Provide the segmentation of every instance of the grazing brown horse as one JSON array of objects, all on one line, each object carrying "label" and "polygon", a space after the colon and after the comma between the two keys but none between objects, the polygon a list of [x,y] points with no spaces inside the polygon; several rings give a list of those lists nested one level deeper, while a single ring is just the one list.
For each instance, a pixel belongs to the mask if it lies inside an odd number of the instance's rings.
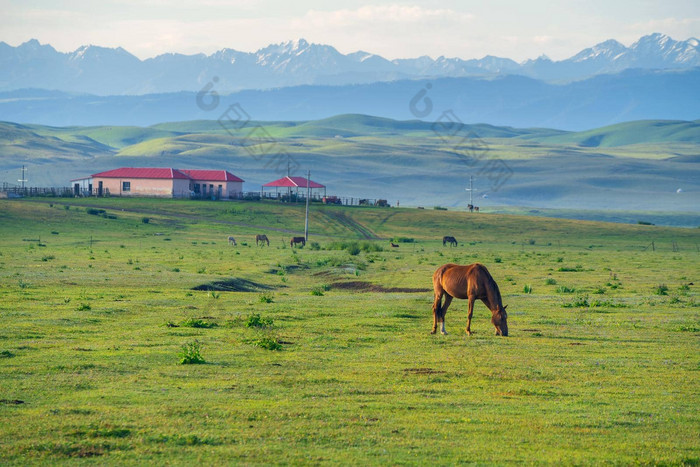
[{"label": "grazing brown horse", "polygon": [[290,242],[290,246],[293,247],[294,247],[295,244],[301,243],[303,247],[304,245],[305,247],[305,237],[293,237]]},{"label": "grazing brown horse", "polygon": [[264,245],[266,242],[268,247],[269,245],[269,240],[267,236],[263,234],[259,234],[257,235],[256,236],[256,245],[257,247],[260,241],[263,245]]},{"label": "grazing brown horse", "polygon": [[450,236],[444,236],[443,239],[443,246],[445,246],[448,242],[452,248],[453,245],[454,247],[458,246],[458,242],[457,241],[454,237]]},{"label": "grazing brown horse", "polygon": [[[441,334],[447,334],[445,327],[445,314],[453,298],[468,299],[468,317],[466,331],[468,335],[472,334],[470,327],[475,299],[480,299],[492,313],[491,321],[495,328],[496,335],[508,336],[508,332],[506,306],[503,306],[499,288],[485,266],[478,263],[468,265],[445,264],[437,269],[433,276],[435,299],[433,307],[434,322],[431,334],[436,333],[438,323],[441,323]],[[444,303],[440,304],[444,295]]]}]

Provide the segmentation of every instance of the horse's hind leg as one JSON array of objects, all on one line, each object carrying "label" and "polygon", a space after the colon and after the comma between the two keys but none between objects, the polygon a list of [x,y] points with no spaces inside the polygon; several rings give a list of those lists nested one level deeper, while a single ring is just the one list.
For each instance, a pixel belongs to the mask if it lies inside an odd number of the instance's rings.
[{"label": "horse's hind leg", "polygon": [[447,333],[445,326],[445,318],[446,312],[453,298],[450,294],[445,293],[444,295],[445,299],[440,311],[440,315],[439,320],[441,323],[441,334],[446,335]]},{"label": "horse's hind leg", "polygon": [[435,334],[437,330],[438,321],[441,313],[441,301],[443,292],[441,289],[435,291],[435,295],[433,307],[433,325],[432,329],[431,334]]}]

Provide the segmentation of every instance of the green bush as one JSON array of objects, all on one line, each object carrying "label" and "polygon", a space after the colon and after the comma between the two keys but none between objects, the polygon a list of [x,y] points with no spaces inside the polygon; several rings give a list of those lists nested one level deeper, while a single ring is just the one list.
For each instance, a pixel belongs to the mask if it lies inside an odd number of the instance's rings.
[{"label": "green bush", "polygon": [[180,353],[180,364],[201,364],[206,363],[204,359],[201,355],[201,345],[197,339],[182,346],[182,349]]},{"label": "green bush", "polygon": [[556,280],[552,278],[547,278],[545,282],[545,285],[556,285],[557,281]]},{"label": "green bush", "polygon": [[246,327],[251,327],[262,328],[271,327],[273,324],[273,320],[270,318],[264,318],[259,314],[250,314],[245,323]]}]

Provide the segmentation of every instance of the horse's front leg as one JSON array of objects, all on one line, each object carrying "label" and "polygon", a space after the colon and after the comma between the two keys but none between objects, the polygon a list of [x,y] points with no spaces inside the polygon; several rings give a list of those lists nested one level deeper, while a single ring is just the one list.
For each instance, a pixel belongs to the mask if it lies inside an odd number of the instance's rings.
[{"label": "horse's front leg", "polygon": [[469,296],[468,299],[468,313],[466,330],[466,334],[470,336],[472,335],[471,329],[470,329],[473,312],[474,303],[475,301],[475,297],[473,296]]}]

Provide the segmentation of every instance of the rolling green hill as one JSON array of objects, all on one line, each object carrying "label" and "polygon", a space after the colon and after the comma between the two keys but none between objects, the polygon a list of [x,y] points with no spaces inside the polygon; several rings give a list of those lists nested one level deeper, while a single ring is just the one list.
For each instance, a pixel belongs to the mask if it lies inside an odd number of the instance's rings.
[{"label": "rolling green hill", "polygon": [[563,133],[544,137],[540,135],[524,136],[524,138],[542,142],[561,144],[574,144],[585,147],[613,147],[637,144],[654,143],[700,143],[700,122],[694,121],[648,120],[622,123],[582,132]]},{"label": "rolling green hill", "polygon": [[244,128],[229,132],[217,121],[170,122],[148,127],[50,127],[0,122],[0,181],[13,183],[22,164],[29,167],[30,184],[42,186],[64,186],[71,179],[122,166],[225,168],[246,180],[245,191],[259,191],[262,184],[286,174],[287,156],[298,174],[311,168],[313,178],[328,186],[329,194],[358,198],[383,198],[403,205],[465,207],[469,175],[475,177],[475,204],[485,207],[505,205],[565,209],[591,209],[697,211],[700,188],[700,168],[697,161],[700,144],[700,124],[696,121],[635,121],[583,132],[568,132],[540,128],[520,129],[481,124],[448,126],[415,120],[401,121],[349,113],[316,121],[294,122],[248,122]]}]

